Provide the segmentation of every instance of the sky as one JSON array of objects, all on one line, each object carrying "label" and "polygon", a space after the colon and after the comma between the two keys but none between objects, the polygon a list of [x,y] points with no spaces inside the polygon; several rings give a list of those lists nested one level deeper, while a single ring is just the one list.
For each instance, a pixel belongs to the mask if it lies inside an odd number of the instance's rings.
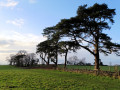
[{"label": "sky", "polygon": [[[116,15],[114,18],[115,22],[112,26],[111,24],[111,29],[104,32],[107,33],[112,38],[113,42],[115,42],[120,43],[120,31],[120,27],[119,23],[120,19],[120,4],[119,6],[120,1],[118,0],[0,0],[0,65],[7,64],[6,57],[7,57],[11,54],[15,54],[16,53],[20,50],[25,50],[29,53],[35,53],[36,51],[36,45],[41,42],[47,39],[42,35],[42,33],[44,28],[56,25],[60,20],[65,18],[68,19],[68,18],[76,16],[76,12],[79,6],[82,5],[87,4],[88,6],[92,6],[93,4],[98,3],[100,4],[105,3],[107,4],[109,8],[116,9]],[[110,65],[110,61],[113,65],[118,64],[120,64],[120,57],[113,55],[115,54],[108,55],[110,56],[105,56],[102,54],[101,53],[100,57],[103,63],[106,64]],[[95,58],[86,51],[83,49],[80,50],[78,50],[77,53],[69,53],[68,57],[75,55],[76,55],[81,59],[85,57],[87,62],[93,63]],[[60,57],[59,63],[63,63],[64,59],[63,57]]]}]

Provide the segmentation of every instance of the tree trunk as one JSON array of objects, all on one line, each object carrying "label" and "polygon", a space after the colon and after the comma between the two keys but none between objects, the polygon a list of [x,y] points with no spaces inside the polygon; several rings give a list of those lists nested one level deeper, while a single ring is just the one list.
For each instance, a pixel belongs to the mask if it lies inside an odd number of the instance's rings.
[{"label": "tree trunk", "polygon": [[49,65],[50,58],[48,53],[48,60],[47,65]]},{"label": "tree trunk", "polygon": [[10,65],[12,65],[12,63],[14,62],[10,61]]},{"label": "tree trunk", "polygon": [[56,62],[55,65],[57,69],[58,63],[58,55],[56,55]]},{"label": "tree trunk", "polygon": [[95,57],[94,55],[95,59],[95,63],[94,70],[99,70],[100,69],[99,64],[99,53],[96,53]]},{"label": "tree trunk", "polygon": [[58,52],[56,48],[56,62],[55,65],[57,69],[58,63]]},{"label": "tree trunk", "polygon": [[99,64],[99,30],[97,30],[96,33],[97,36],[95,38],[95,47],[94,45],[95,49],[95,53],[94,51],[95,54],[94,56],[95,58],[95,65],[94,70],[99,70],[100,69]]},{"label": "tree trunk", "polygon": [[40,55],[41,60],[42,58],[42,64],[44,64],[44,61],[47,65],[48,63],[46,59],[45,61],[46,54],[43,58],[43,53],[42,55]]},{"label": "tree trunk", "polygon": [[44,61],[43,58],[43,54],[40,54],[41,62],[42,66]]},{"label": "tree trunk", "polygon": [[65,61],[64,68],[66,68],[67,62],[67,58],[68,50],[65,54]]}]

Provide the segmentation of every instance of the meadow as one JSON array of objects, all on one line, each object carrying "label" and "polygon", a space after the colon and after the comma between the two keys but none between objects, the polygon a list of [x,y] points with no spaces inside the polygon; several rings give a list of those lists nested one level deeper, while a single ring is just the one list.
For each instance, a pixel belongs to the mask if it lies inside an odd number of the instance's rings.
[{"label": "meadow", "polygon": [[115,79],[108,77],[96,76],[84,74],[80,74],[71,72],[67,72],[55,70],[39,69],[25,69],[17,68],[13,66],[9,66],[5,65],[7,66],[0,66],[0,90],[119,90],[120,88],[120,81],[119,79]]}]

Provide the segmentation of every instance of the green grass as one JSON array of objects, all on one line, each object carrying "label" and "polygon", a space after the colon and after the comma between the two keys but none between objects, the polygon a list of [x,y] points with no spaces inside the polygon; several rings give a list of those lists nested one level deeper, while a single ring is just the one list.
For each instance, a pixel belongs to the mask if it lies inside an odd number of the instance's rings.
[{"label": "green grass", "polygon": [[17,70],[21,68],[17,68],[14,66],[4,65],[0,65],[0,70]]},{"label": "green grass", "polygon": [[[83,69],[94,70],[94,66],[85,66],[73,65],[67,65],[67,68],[70,69]],[[115,71],[115,66],[100,66],[100,69],[104,71]],[[60,65],[58,66],[63,68],[64,66],[65,65]],[[118,66],[118,70],[120,70],[120,66]]]},{"label": "green grass", "polygon": [[0,66],[0,90],[119,90],[120,88],[120,80],[118,79],[114,79],[107,77],[103,77],[90,75],[84,74],[80,74],[68,72],[54,70],[50,70],[36,69],[22,69],[10,66]]}]

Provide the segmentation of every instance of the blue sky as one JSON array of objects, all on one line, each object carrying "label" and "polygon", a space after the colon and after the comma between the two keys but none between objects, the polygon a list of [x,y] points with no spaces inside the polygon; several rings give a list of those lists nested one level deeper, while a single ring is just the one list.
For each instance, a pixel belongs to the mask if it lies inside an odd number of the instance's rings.
[{"label": "blue sky", "polygon": [[[29,52],[35,52],[36,50],[36,45],[40,42],[46,39],[40,34],[42,33],[44,28],[47,27],[56,25],[61,19],[68,18],[76,16],[76,13],[78,6],[86,4],[88,4],[88,6],[92,6],[93,4],[98,3],[100,4],[105,3],[107,4],[109,8],[115,8],[116,10],[116,14],[118,14],[114,17],[115,21],[115,22],[112,26],[111,30],[104,31],[112,37],[114,42],[120,43],[119,34],[120,36],[120,29],[119,31],[120,25],[119,26],[120,16],[120,4],[119,6],[120,1],[116,0],[0,0],[0,64],[6,64],[7,62],[5,61],[6,57],[17,52],[19,50],[24,49],[28,51]],[[120,64],[120,60],[119,59],[120,57],[116,57],[115,55],[111,55],[106,57],[103,55],[101,55],[101,58],[104,63],[107,64],[110,62],[113,62],[113,64]],[[74,54],[77,55],[78,55],[79,58],[86,57],[86,62],[94,62],[93,58],[89,53],[84,50],[78,51],[79,53]],[[69,56],[73,55],[70,52]],[[64,58],[60,58],[61,60]],[[89,54],[89,58],[88,56]]]}]

